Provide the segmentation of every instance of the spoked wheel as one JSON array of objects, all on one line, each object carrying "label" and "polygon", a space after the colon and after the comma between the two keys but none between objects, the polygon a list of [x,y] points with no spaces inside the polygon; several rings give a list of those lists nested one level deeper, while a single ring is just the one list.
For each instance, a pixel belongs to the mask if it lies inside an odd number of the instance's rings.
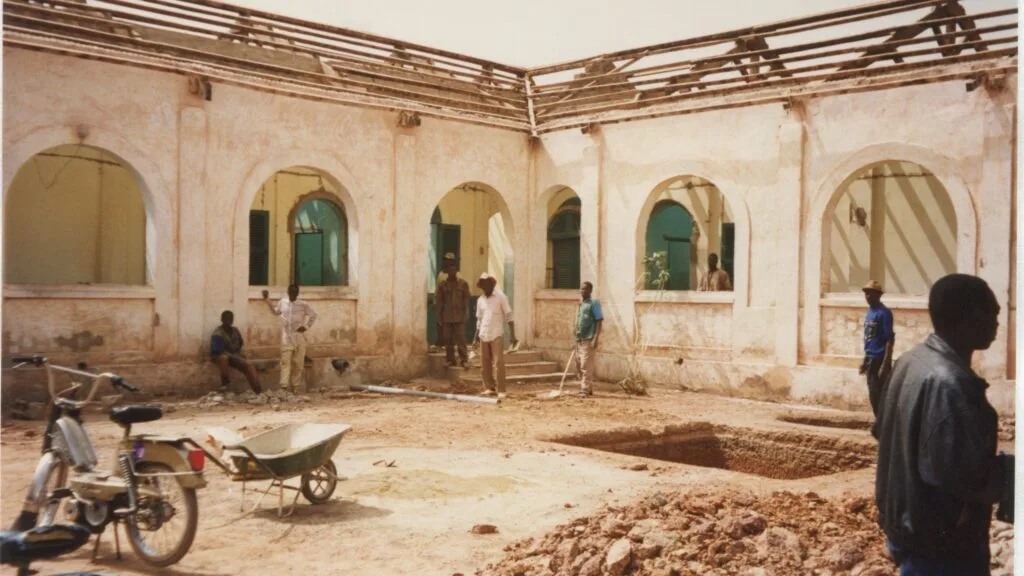
[{"label": "spoked wheel", "polygon": [[59,523],[63,523],[73,518],[73,516],[61,516],[62,505],[59,500],[49,501],[49,495],[59,488],[66,488],[68,481],[68,465],[64,458],[53,451],[49,451],[43,454],[37,467],[35,479],[42,482],[38,500],[39,512],[36,526],[48,526]]},{"label": "spoked wheel", "polygon": [[[159,567],[171,566],[181,560],[189,550],[196,534],[198,519],[198,507],[195,489],[182,487],[174,476],[158,477],[145,477],[137,476],[139,491],[138,509],[135,514],[128,517],[126,524],[130,543],[136,554],[148,564]],[[163,463],[144,462],[136,465],[138,474],[171,473],[173,469]],[[158,492],[161,496],[157,498],[150,496],[144,492]]]},{"label": "spoked wheel", "polygon": [[328,460],[326,464],[308,473],[302,475],[301,480],[301,491],[307,500],[314,504],[321,504],[327,502],[332,495],[337,485],[337,472],[333,461]]}]

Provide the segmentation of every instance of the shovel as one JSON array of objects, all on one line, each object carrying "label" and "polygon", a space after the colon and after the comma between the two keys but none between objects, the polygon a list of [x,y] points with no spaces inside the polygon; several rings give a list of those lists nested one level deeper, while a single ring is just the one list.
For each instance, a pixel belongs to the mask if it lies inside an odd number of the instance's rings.
[{"label": "shovel", "polygon": [[571,353],[566,365],[558,390],[554,390],[549,392],[538,395],[538,398],[545,399],[554,399],[559,397],[563,394],[564,385],[569,369],[572,364],[576,354],[576,349],[574,348]]}]

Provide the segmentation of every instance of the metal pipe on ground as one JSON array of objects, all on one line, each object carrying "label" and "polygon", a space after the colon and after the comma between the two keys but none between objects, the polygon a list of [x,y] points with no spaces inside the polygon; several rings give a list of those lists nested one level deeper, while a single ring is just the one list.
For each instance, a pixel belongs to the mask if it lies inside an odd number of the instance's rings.
[{"label": "metal pipe on ground", "polygon": [[492,398],[455,394],[442,393],[422,391],[367,385],[351,385],[350,389],[354,391],[360,391],[413,396],[472,402],[482,404],[496,405],[501,402],[496,398]]}]

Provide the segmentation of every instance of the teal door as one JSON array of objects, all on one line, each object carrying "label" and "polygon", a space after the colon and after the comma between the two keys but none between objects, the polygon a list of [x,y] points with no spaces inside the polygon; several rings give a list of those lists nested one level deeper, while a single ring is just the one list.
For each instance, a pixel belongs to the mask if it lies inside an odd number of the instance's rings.
[{"label": "teal door", "polygon": [[580,284],[580,214],[577,210],[563,210],[551,222],[548,229],[548,239],[551,243],[552,253],[552,268],[548,286],[555,289],[578,289]]},{"label": "teal door", "polygon": [[323,286],[323,235],[319,233],[301,233],[295,235],[295,282],[301,286]]},{"label": "teal door", "polygon": [[[671,290],[690,290],[690,266],[691,240],[693,228],[693,217],[680,203],[672,201],[662,201],[655,206],[647,226],[645,254],[650,257],[657,253],[664,253],[669,277],[665,288]],[[654,282],[657,278],[657,270],[649,265],[647,289],[656,288]]]}]

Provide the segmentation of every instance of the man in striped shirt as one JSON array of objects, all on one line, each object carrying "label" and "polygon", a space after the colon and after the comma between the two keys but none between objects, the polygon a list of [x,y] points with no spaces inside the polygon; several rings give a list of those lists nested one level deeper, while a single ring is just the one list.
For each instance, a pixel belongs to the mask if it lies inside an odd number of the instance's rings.
[{"label": "man in striped shirt", "polygon": [[317,314],[309,304],[302,300],[298,299],[299,285],[293,284],[288,287],[288,297],[280,300],[276,306],[269,301],[269,291],[264,290],[262,295],[271,313],[280,317],[282,325],[281,337],[280,388],[285,389],[290,386],[292,392],[298,392],[302,382],[307,342],[305,333],[315,322]]}]

